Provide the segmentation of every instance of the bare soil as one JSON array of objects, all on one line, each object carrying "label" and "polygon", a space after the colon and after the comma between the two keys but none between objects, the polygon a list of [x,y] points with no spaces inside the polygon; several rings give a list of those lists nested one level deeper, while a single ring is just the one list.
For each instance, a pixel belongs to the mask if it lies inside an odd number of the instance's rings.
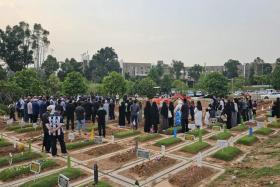
[{"label": "bare soil", "polygon": [[122,145],[118,144],[114,143],[116,144],[109,144],[102,146],[97,147],[85,152],[86,154],[97,157],[100,156],[114,152],[118,151],[124,148]]},{"label": "bare soil", "polygon": [[169,183],[177,187],[190,187],[195,186],[203,180],[209,177],[215,173],[215,171],[214,170],[207,167],[204,167],[192,166],[179,172],[173,176],[169,179]]},{"label": "bare soil", "polygon": [[168,168],[176,164],[178,161],[174,159],[167,157],[161,157],[154,159],[135,166],[131,168],[120,173],[120,174],[138,181],[144,180],[151,176]]},{"label": "bare soil", "polygon": [[16,154],[14,153],[18,153],[21,152],[17,149],[12,146],[14,145],[8,145],[10,146],[1,147],[0,150],[0,156],[5,156],[9,154],[9,153]]}]

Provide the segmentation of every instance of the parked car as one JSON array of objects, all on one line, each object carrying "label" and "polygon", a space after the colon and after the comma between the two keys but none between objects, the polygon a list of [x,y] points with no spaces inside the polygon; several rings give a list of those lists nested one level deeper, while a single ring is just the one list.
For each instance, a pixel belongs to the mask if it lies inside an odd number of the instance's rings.
[{"label": "parked car", "polygon": [[196,91],[195,94],[196,97],[202,97],[204,94],[203,95],[202,91]]},{"label": "parked car", "polygon": [[261,95],[261,99],[273,99],[280,98],[280,93],[278,92],[272,92],[272,93]]},{"label": "parked car", "polygon": [[186,95],[192,97],[194,97],[195,96],[193,91],[188,91]]}]

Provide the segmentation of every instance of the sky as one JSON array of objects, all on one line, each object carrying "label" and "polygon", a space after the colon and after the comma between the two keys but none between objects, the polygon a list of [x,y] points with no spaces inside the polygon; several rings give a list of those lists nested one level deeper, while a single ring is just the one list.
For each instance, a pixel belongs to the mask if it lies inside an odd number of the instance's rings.
[{"label": "sky", "polygon": [[91,56],[103,47],[109,46],[114,48],[120,59],[126,62],[145,62],[156,63],[159,59],[170,64],[173,59],[183,61],[186,67],[196,64],[205,65],[222,65],[229,59],[236,59],[243,63],[251,62],[257,57],[261,57],[265,62],[274,63],[276,58],[280,57],[280,0],[274,0],[0,0],[0,28],[4,30],[7,25],[15,25],[21,21],[25,21],[32,25],[39,22],[46,29],[50,31],[49,39],[51,43],[49,53],[55,56],[60,60],[73,57],[80,60],[82,53],[88,51]]}]

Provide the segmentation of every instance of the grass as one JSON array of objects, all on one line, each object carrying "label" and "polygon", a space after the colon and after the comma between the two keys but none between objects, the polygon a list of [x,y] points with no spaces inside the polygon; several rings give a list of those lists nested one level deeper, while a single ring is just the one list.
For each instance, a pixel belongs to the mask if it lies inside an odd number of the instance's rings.
[{"label": "grass", "polygon": [[248,129],[248,126],[247,126],[243,124],[236,126],[230,129],[233,131],[240,131],[238,132],[244,131]]},{"label": "grass", "polygon": [[152,133],[154,134],[146,134],[135,137],[135,141],[136,140],[140,142],[144,142],[155,139],[161,137],[161,135],[157,133]]},{"label": "grass", "polygon": [[[2,181],[6,181],[14,179],[24,175],[27,175],[33,173],[30,170],[30,166],[28,163],[27,165],[17,166],[10,168],[5,169],[0,172],[0,180]],[[41,164],[41,170],[45,170],[45,169],[53,167],[59,165],[53,160],[39,160],[39,161]]]},{"label": "grass", "polygon": [[31,127],[34,125],[30,124],[27,124],[22,126],[18,124],[14,125],[10,125],[5,129],[8,131],[12,131],[23,128]]},{"label": "grass", "polygon": [[268,135],[274,131],[270,128],[265,128],[263,127],[258,129],[254,132],[257,134],[264,135]]},{"label": "grass", "polygon": [[124,131],[113,133],[113,134],[115,138],[124,138],[137,135],[140,134],[140,131],[130,130],[126,130],[128,131]]},{"label": "grass", "polygon": [[69,168],[65,169],[60,172],[50,175],[38,179],[34,182],[35,181],[30,181],[25,183],[19,186],[22,187],[53,187],[57,186],[58,178],[59,174],[62,174],[69,178],[71,180],[72,180],[76,179],[83,175],[83,173],[80,169],[74,168]]},{"label": "grass", "polygon": [[[190,131],[185,134],[195,135],[193,136],[197,137],[199,136],[199,129],[195,129],[195,130]],[[204,129],[200,129],[201,131],[202,136],[208,133],[208,131]]]},{"label": "grass", "polygon": [[217,159],[223,160],[226,161],[230,161],[234,159],[236,157],[242,153],[241,150],[236,147],[232,147],[230,146],[225,148],[224,148],[214,153],[212,156],[213,157]]},{"label": "grass", "polygon": [[210,139],[215,140],[225,140],[229,139],[232,135],[229,131],[223,131],[225,132],[221,132],[217,134],[210,137]]},{"label": "grass", "polygon": [[13,144],[9,142],[2,138],[0,138],[0,147],[5,147],[11,145]]},{"label": "grass", "polygon": [[237,140],[237,143],[240,144],[246,145],[249,146],[254,144],[258,139],[256,136],[251,136],[247,135]]},{"label": "grass", "polygon": [[[35,128],[31,127],[27,127],[25,128],[15,129],[14,131],[17,133],[22,133],[35,131]],[[37,126],[36,131],[38,131],[42,129],[42,127],[41,126]]]},{"label": "grass", "polygon": [[164,145],[165,146],[170,146],[170,145],[178,143],[182,141],[181,139],[176,137],[177,138],[171,137],[169,138],[163,139],[158,141],[153,145],[158,146]]},{"label": "grass", "polygon": [[[92,129],[92,125],[88,126],[85,128],[85,131],[90,132]],[[94,125],[93,126],[94,130],[97,130],[98,129],[98,125],[96,124]]]},{"label": "grass", "polygon": [[100,180],[96,186],[94,183],[90,183],[83,186],[84,187],[113,187],[111,185],[106,182],[101,180],[101,182]]},{"label": "grass", "polygon": [[66,148],[69,150],[71,150],[84,147],[89,146],[94,144],[94,140],[91,140],[87,141],[81,141],[77,142],[69,143],[66,144]]},{"label": "grass", "polygon": [[[26,161],[34,159],[41,157],[42,157],[42,155],[38,153],[32,152],[24,152],[22,153],[14,154],[13,157],[13,163],[18,163],[24,161]],[[5,156],[0,158],[0,167],[6,166],[9,165],[10,156],[9,158],[9,156]]]},{"label": "grass", "polygon": [[208,143],[204,142],[198,142],[200,141],[196,142],[192,144],[186,146],[179,150],[181,151],[190,153],[195,154],[201,151],[202,150],[207,148],[211,146]]},{"label": "grass", "polygon": [[271,122],[269,125],[268,123],[268,127],[273,128],[280,128],[280,122],[278,121],[275,121]]},{"label": "grass", "polygon": [[[165,133],[168,135],[172,135],[174,132],[174,127],[170,127],[172,128],[168,128]],[[176,129],[177,134],[178,133],[182,131],[182,126],[177,126]]]}]

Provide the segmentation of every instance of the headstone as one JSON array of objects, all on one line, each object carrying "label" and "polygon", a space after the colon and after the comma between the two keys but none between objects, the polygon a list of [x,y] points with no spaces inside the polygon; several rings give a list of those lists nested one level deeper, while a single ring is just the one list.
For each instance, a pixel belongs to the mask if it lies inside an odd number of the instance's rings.
[{"label": "headstone", "polygon": [[6,121],[7,125],[11,125],[13,123],[13,119],[9,119]]},{"label": "headstone", "polygon": [[228,141],[229,146],[234,146],[233,138],[231,136]]},{"label": "headstone", "polygon": [[210,118],[210,122],[213,124],[217,123],[217,118]]},{"label": "headstone", "polygon": [[36,124],[38,123],[33,123],[33,125],[32,125],[34,129],[36,129],[38,125]]},{"label": "headstone", "polygon": [[196,157],[196,162],[198,167],[202,167],[202,156],[201,152],[199,152]]},{"label": "headstone", "polygon": [[41,163],[37,161],[32,161],[30,165],[30,171],[36,174],[39,174],[41,171]]},{"label": "headstone", "polygon": [[98,168],[97,164],[94,164],[93,170],[94,178],[94,184],[98,184]]},{"label": "headstone", "polygon": [[137,157],[147,159],[151,158],[150,157],[150,151],[138,148],[137,151]]},{"label": "headstone", "polygon": [[217,140],[217,146],[221,148],[224,148],[229,146],[229,144],[227,140]]},{"label": "headstone", "polygon": [[102,144],[103,143],[102,140],[102,136],[95,136],[94,139],[94,143],[98,144]]},{"label": "headstone", "polygon": [[221,131],[221,127],[220,126],[214,125],[213,127],[212,125],[212,130],[215,131]]},{"label": "headstone", "polygon": [[10,156],[9,161],[9,165],[11,166],[13,161],[13,157],[12,153],[9,153],[9,158]]},{"label": "headstone", "polygon": [[163,145],[161,145],[161,153],[164,157],[165,153],[165,146]]},{"label": "headstone", "polygon": [[137,156],[138,144],[138,140],[135,140],[135,150]]},{"label": "headstone", "polygon": [[71,168],[71,158],[68,154],[67,159],[67,168]]},{"label": "headstone", "polygon": [[59,174],[58,179],[58,186],[61,187],[69,187],[70,183],[69,185],[69,178],[62,174]]},{"label": "headstone", "polygon": [[261,128],[264,127],[264,123],[262,122],[257,122],[257,128]]},{"label": "headstone", "polygon": [[188,128],[192,130],[196,129],[196,125],[194,124],[188,124]]},{"label": "headstone", "polygon": [[195,139],[195,136],[194,135],[186,134],[185,136],[185,140],[192,141],[196,140]]},{"label": "headstone", "polygon": [[71,142],[75,140],[75,134],[73,133],[69,133],[68,136],[68,138]]},{"label": "headstone", "polygon": [[116,142],[115,141],[114,135],[111,136],[112,140],[112,143]]},{"label": "headstone", "polygon": [[17,145],[17,143],[15,141],[13,144],[14,149],[16,149]]}]

